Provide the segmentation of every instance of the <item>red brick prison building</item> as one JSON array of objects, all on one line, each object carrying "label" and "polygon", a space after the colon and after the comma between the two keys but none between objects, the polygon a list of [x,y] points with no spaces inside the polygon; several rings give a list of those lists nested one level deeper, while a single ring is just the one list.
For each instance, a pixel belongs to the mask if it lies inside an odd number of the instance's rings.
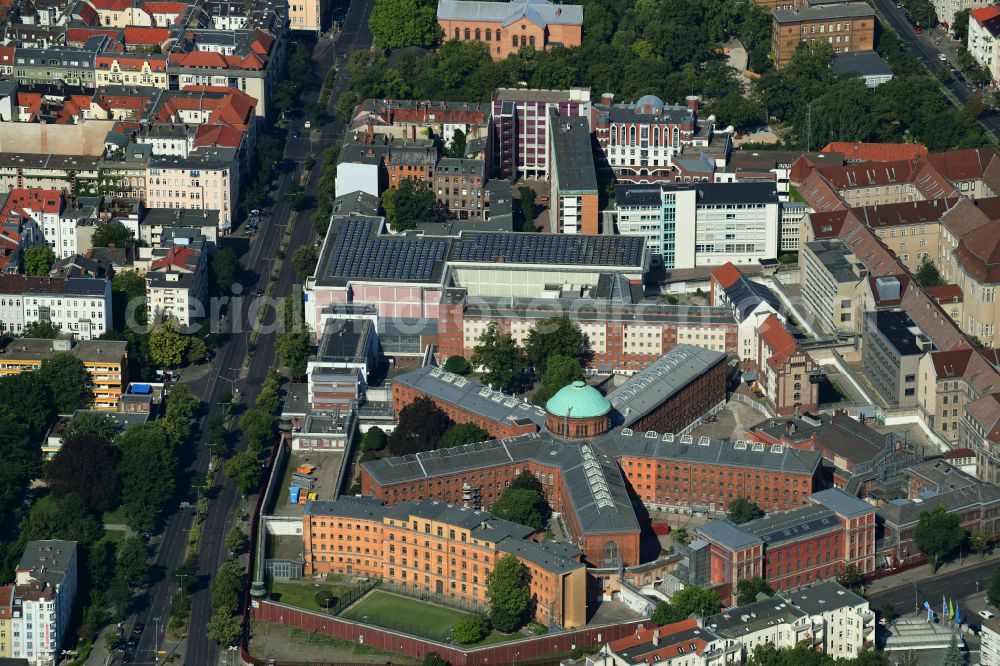
[{"label": "red brick prison building", "polygon": [[362,466],[362,493],[392,503],[416,499],[434,499],[475,508],[489,508],[520,473],[527,470],[538,478],[554,511],[561,513],[571,535],[591,566],[632,566],[640,563],[639,543],[641,528],[631,496],[661,508],[685,512],[700,508],[707,511],[724,510],[735,497],[747,496],[768,511],[804,505],[818,480],[820,455],[783,447],[753,447],[744,442],[726,442],[651,431],[641,432],[625,427],[610,427],[615,414],[612,404],[593,387],[577,382],[560,390],[546,405],[546,425],[537,433],[418,454],[366,462]]},{"label": "red brick prison building", "polygon": [[817,581],[835,578],[842,567],[852,564],[865,574],[875,570],[875,507],[839,489],[834,488],[817,492],[806,498],[809,503],[796,509],[774,513],[739,526],[726,519],[713,521],[695,529],[696,537],[706,542],[698,548],[707,550],[708,558],[692,558],[708,570],[696,572],[695,578],[735,591],[737,581],[758,576],[763,577],[773,589],[779,591],[794,588]]}]

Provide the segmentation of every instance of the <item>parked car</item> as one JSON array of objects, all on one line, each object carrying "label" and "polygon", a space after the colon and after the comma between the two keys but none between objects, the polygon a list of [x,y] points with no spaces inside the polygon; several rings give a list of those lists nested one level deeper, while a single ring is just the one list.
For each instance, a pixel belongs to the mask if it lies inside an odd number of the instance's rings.
[{"label": "parked car", "polygon": [[136,622],[133,627],[133,633],[137,635],[141,634],[144,630],[145,624],[141,622]]},{"label": "parked car", "polygon": [[985,620],[990,620],[996,615],[992,612],[984,609],[979,611],[978,615]]},{"label": "parked car", "polygon": [[938,59],[943,62],[947,62],[947,58],[946,58],[945,54],[941,53],[938,54]]},{"label": "parked car", "polygon": [[915,33],[919,35],[922,35],[924,31],[923,30],[919,25],[917,26],[915,26]]}]

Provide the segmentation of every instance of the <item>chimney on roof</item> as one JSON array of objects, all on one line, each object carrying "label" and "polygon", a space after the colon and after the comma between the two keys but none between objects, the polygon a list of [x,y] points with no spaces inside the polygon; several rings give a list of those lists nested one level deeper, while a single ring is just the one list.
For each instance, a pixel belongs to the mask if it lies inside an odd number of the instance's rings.
[{"label": "chimney on roof", "polygon": [[652,635],[652,643],[655,647],[659,645],[659,639],[660,637],[659,632],[659,628],[655,628]]},{"label": "chimney on roof", "polygon": [[686,97],[686,102],[687,106],[694,114],[697,118],[699,107],[700,98],[695,95],[691,95]]}]

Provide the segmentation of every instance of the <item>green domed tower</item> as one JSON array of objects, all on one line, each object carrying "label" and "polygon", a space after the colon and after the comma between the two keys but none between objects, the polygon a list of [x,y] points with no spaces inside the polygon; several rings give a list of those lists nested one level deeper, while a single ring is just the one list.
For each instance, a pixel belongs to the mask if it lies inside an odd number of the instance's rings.
[{"label": "green domed tower", "polygon": [[546,402],[546,427],[551,433],[568,438],[589,438],[602,434],[608,430],[610,423],[611,404],[598,390],[579,380],[562,388]]}]

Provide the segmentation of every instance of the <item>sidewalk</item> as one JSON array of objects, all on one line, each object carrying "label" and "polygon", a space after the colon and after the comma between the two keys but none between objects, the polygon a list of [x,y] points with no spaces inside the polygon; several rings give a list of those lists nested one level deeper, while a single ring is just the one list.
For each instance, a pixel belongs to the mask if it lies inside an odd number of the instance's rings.
[{"label": "sidewalk", "polygon": [[894,588],[926,580],[932,577],[947,574],[951,574],[986,564],[990,562],[1000,562],[1000,550],[981,558],[977,555],[966,556],[963,561],[953,560],[941,565],[936,572],[932,572],[929,564],[924,564],[906,571],[877,580],[867,585],[865,591],[868,596]]}]

